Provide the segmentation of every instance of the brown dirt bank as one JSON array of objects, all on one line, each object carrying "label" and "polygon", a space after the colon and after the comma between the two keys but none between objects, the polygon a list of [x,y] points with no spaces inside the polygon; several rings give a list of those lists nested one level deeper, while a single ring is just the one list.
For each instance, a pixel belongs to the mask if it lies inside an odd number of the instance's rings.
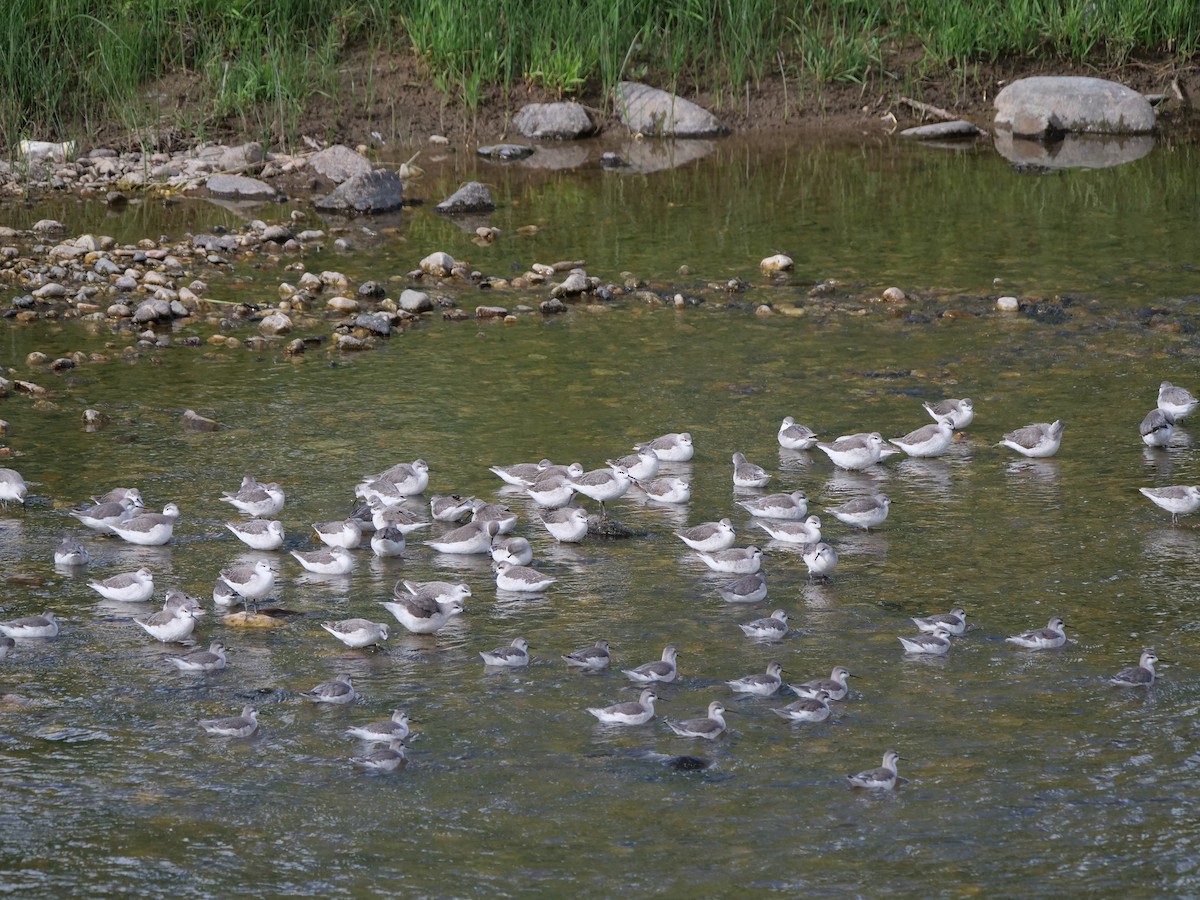
[{"label": "brown dirt bank", "polygon": [[[1019,61],[976,65],[913,81],[890,75],[877,76],[865,84],[806,85],[774,75],[737,97],[680,84],[674,90],[714,111],[735,133],[773,139],[814,135],[850,139],[928,122],[905,99],[927,103],[984,126],[991,122],[993,96],[1015,78],[1041,74],[1081,74],[1112,79],[1148,94],[1164,97],[1157,111],[1165,127],[1191,126],[1195,100],[1200,97],[1200,64],[1179,65],[1173,58],[1135,60],[1113,69]],[[510,119],[524,104],[562,99],[546,91],[522,84],[508,91],[493,87],[477,109],[469,109],[438,91],[421,62],[409,55],[370,56],[360,52],[338,70],[338,89],[313,93],[305,109],[283,114],[264,105],[204,126],[204,137],[232,144],[249,139],[268,140],[273,149],[286,149],[306,137],[325,143],[419,146],[436,133],[459,145],[494,142],[508,135]],[[146,98],[159,108],[172,111],[159,123],[155,142],[163,149],[181,149],[199,139],[186,125],[204,120],[199,77],[179,73],[148,88]],[[573,97],[590,108],[603,133],[620,132],[622,127],[603,96],[585,92]],[[127,131],[115,122],[97,132],[96,145],[133,143]]]}]

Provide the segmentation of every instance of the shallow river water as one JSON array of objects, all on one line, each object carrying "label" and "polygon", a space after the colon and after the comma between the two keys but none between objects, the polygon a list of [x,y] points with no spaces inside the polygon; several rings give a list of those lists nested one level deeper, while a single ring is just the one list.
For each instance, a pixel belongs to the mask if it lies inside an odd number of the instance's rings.
[{"label": "shallow river water", "polygon": [[[53,608],[64,622],[56,641],[23,641],[0,665],[0,688],[27,700],[0,708],[1,889],[36,894],[422,896],[802,893],[815,896],[1195,895],[1200,890],[1198,593],[1200,533],[1148,504],[1137,487],[1199,482],[1200,461],[1185,428],[1164,452],[1143,449],[1136,428],[1164,378],[1200,391],[1191,309],[1198,247],[1195,147],[1169,144],[1117,170],[1022,176],[990,153],[876,145],[757,150],[729,142],[698,163],[656,174],[540,174],[482,165],[500,204],[501,241],[483,249],[427,208],[407,211],[373,236],[350,226],[356,251],[314,253],[305,265],[385,281],[440,249],[500,276],[560,258],[581,259],[606,281],[626,270],[687,295],[706,281],[743,277],[752,287],[731,306],[591,308],[508,324],[427,320],[374,352],[343,356],[170,346],[120,361],[127,338],[73,324],[5,327],[2,362],[54,392],[49,402],[3,400],[14,467],[35,484],[27,509],[0,513],[0,568],[11,577],[1,601],[5,619]],[[402,560],[376,561],[363,549],[350,576],[309,576],[282,550],[277,602],[305,614],[270,632],[223,626],[209,599],[217,570],[254,555],[223,529],[233,510],[216,499],[250,473],[285,486],[287,549],[309,548],[309,524],[347,515],[359,477],[420,456],[431,464],[430,494],[456,492],[509,502],[554,586],[532,599],[497,593],[487,559],[434,554],[415,533]],[[655,508],[627,495],[609,511],[646,538],[556,546],[523,496],[504,489],[486,467],[549,457],[595,469],[639,440],[686,429],[696,440],[689,505]],[[896,437],[927,422],[922,401],[971,396],[977,419],[943,459],[894,458],[861,474],[836,471],[822,453],[781,451],[774,434],[786,414],[830,437],[863,430]],[[158,603],[169,586],[187,589],[209,608],[194,637],[229,645],[229,669],[201,678],[178,675],[162,661],[182,648],[154,643],[131,620],[152,607],[101,601],[85,582],[143,565],[154,569]],[[739,450],[772,473],[771,490],[804,490],[842,559],[830,582],[811,583],[798,553],[769,539],[735,503],[729,455]],[[318,624],[357,615],[392,623],[381,605],[397,578],[465,580],[474,590],[465,615],[433,638],[394,629],[384,650],[346,650]],[[143,550],[75,528],[66,509],[116,485],[138,485],[152,508],[174,499],[184,511],[171,545]],[[712,574],[670,532],[724,516],[766,552],[767,600],[746,607],[724,603],[716,590],[733,577]],[[235,214],[198,202],[111,218],[92,204],[0,208],[0,221],[20,227],[47,215],[125,240],[241,221]],[[853,692],[826,723],[790,726],[769,711],[793,698],[737,700],[722,682],[763,669],[774,658],[796,683],[849,667]],[[813,304],[805,316],[754,316],[757,303],[803,304],[814,281],[902,287],[977,316],[852,314]],[[605,728],[584,711],[638,695],[620,670],[657,658],[666,642],[679,646],[680,682],[664,688],[658,718],[643,727]],[[347,726],[381,719],[403,705],[414,719],[406,772],[365,776],[347,762],[363,746],[341,734]],[[915,632],[909,619],[962,604],[976,626],[940,660],[906,658],[896,637]],[[1028,462],[995,445],[1004,431],[1058,417],[1068,424],[1058,456]],[[883,489],[893,500],[891,516],[877,532],[853,532],[822,511],[846,498]],[[292,273],[244,266],[237,287],[212,279],[216,295],[268,304]],[[729,707],[729,733],[713,743],[674,736],[662,720],[696,717],[716,698]],[[849,790],[844,774],[875,766],[894,747],[907,783],[888,795]],[[235,713],[247,702],[260,707],[260,734],[244,741],[207,737],[195,721]],[[107,349],[112,358],[60,376],[26,368],[25,353]],[[1148,691],[1118,690],[1106,681],[1146,647],[1162,658],[1161,681]],[[1058,614],[1071,626],[1066,648],[1031,654],[1003,641]],[[346,671],[363,696],[351,707],[316,708],[297,693]],[[613,645],[613,669],[590,677],[567,669],[559,656],[601,638]],[[992,311],[996,295],[1069,299],[1064,316],[1003,315]],[[534,662],[515,672],[486,671],[477,653],[526,636]],[[795,629],[779,644],[753,643],[736,626],[783,608]],[[50,551],[65,531],[82,537],[93,561],[78,573],[54,570]],[[795,277],[768,285],[756,263],[775,249],[795,255]],[[184,433],[178,417],[191,407],[222,422],[219,433]],[[466,162],[425,189],[435,202],[476,166]],[[712,761],[707,771],[677,773],[661,760],[682,753]],[[94,434],[80,425],[85,407],[107,411],[114,423]],[[462,301],[535,306],[546,292]]]}]

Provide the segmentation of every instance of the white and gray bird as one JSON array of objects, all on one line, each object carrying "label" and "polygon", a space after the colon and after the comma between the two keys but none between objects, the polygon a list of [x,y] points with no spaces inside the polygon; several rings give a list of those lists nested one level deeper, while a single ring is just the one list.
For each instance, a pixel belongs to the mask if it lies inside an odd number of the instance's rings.
[{"label": "white and gray bird", "polygon": [[967,614],[964,608],[960,606],[956,606],[947,613],[933,615],[926,617],[915,617],[911,619],[922,633],[931,633],[940,628],[955,636],[959,636],[965,633],[967,626],[966,618]]},{"label": "white and gray bird", "polygon": [[796,723],[811,723],[823,721],[830,716],[829,694],[822,690],[811,696],[802,697],[781,708],[773,708],[772,712],[784,719]]},{"label": "white and gray bird", "polygon": [[670,683],[675,681],[677,677],[677,649],[675,645],[669,643],[663,650],[660,660],[649,662],[629,670],[622,670],[625,675],[635,681],[642,683],[652,683],[657,682]]},{"label": "white and gray bird", "polygon": [[723,704],[719,701],[713,701],[708,706],[707,715],[703,717],[675,722],[667,721],[668,725],[675,734],[685,737],[693,737],[711,740],[718,738],[726,731],[727,726],[724,717],[726,710]]},{"label": "white and gray bird", "polygon": [[73,568],[89,565],[91,559],[89,551],[83,544],[73,537],[65,535],[55,549],[53,553],[54,564],[58,567]]},{"label": "white and gray bird", "polygon": [[756,545],[745,548],[733,548],[710,552],[697,552],[697,557],[707,565],[712,571],[730,574],[744,575],[756,572],[761,568],[762,552]]},{"label": "white and gray bird", "polygon": [[298,692],[301,696],[313,702],[337,705],[344,705],[353,702],[358,696],[352,684],[351,676],[347,674],[340,674],[334,680],[321,683],[309,690]]},{"label": "white and gray bird", "polygon": [[681,433],[668,433],[650,441],[635,445],[634,449],[640,450],[646,448],[653,450],[660,460],[664,462],[685,462],[691,460],[694,454],[694,446],[691,434],[687,432]]},{"label": "white and gray bird", "polygon": [[798,424],[793,417],[788,416],[783,419],[777,434],[777,440],[781,447],[792,450],[808,450],[817,444],[818,435],[805,425]]},{"label": "white and gray bird", "polygon": [[654,703],[659,698],[653,689],[647,688],[642,691],[638,701],[628,701],[601,708],[587,708],[586,711],[597,718],[601,723],[619,725],[640,725],[650,721],[655,716]]},{"label": "white and gray bird", "polygon": [[790,689],[800,697],[814,697],[819,693],[824,692],[830,700],[841,701],[847,697],[849,688],[846,679],[853,676],[845,666],[834,666],[828,679],[816,679],[798,684],[789,684]]},{"label": "white and gray bird", "polygon": [[0,501],[7,507],[8,502],[13,501],[24,505],[28,490],[27,482],[19,473],[10,468],[0,468]]},{"label": "white and gray bird", "polygon": [[1160,448],[1168,446],[1174,430],[1175,420],[1171,414],[1156,408],[1148,413],[1141,422],[1139,428],[1139,433],[1143,441],[1147,446]]},{"label": "white and gray bird", "polygon": [[839,560],[838,552],[829,544],[823,541],[819,541],[803,546],[802,558],[808,571],[810,579],[819,579],[826,578],[832,574],[836,568]]},{"label": "white and gray bird", "polygon": [[748,462],[745,456],[741,452],[737,452],[732,455],[733,471],[733,483],[736,488],[758,488],[765,487],[772,477],[761,466]]},{"label": "white and gray bird", "polygon": [[821,538],[821,519],[815,515],[810,515],[802,521],[794,521],[767,519],[756,519],[754,524],[768,533],[771,537],[784,543],[799,544],[817,543]]},{"label": "white and gray bird", "polygon": [[338,621],[329,621],[321,623],[321,627],[348,647],[355,649],[381,644],[389,638],[389,628],[387,624],[378,623],[362,618],[352,618]]},{"label": "white and gray bird", "polygon": [[1035,650],[1059,648],[1066,643],[1065,624],[1062,618],[1054,616],[1049,621],[1046,627],[1025,632],[1021,634],[1006,638],[1006,641],[1012,643],[1021,648]]},{"label": "white and gray bird", "polygon": [[381,743],[407,739],[411,732],[408,713],[403,709],[396,709],[390,719],[372,723],[364,726],[353,726],[347,729],[346,734],[368,742]]},{"label": "white and gray bird", "polygon": [[865,469],[879,461],[887,445],[881,435],[876,433],[859,433],[840,437],[833,442],[819,442],[815,445],[826,454],[835,466],[851,471]]},{"label": "white and gray bird", "polygon": [[867,530],[878,527],[887,519],[890,509],[890,498],[885,494],[880,493],[869,497],[857,497],[827,511],[840,521],[850,526]]},{"label": "white and gray bird", "polygon": [[258,730],[257,711],[253,706],[246,705],[238,716],[214,719],[200,720],[198,725],[208,733],[219,736],[239,738],[248,738]]},{"label": "white and gray bird", "polygon": [[789,493],[778,493],[736,502],[753,516],[778,520],[799,521],[804,519],[808,511],[807,497],[804,491],[797,490]]},{"label": "white and gray bird", "polygon": [[109,527],[117,536],[130,543],[146,546],[163,546],[171,540],[174,527],[180,515],[179,507],[172,502],[165,505],[162,513],[141,513],[119,522],[110,523]]},{"label": "white and gray bird", "polygon": [[536,593],[544,590],[555,582],[555,578],[530,567],[515,565],[507,561],[503,561],[496,564],[496,584],[498,589],[515,592]]},{"label": "white and gray bird", "polygon": [[1155,665],[1159,660],[1154,652],[1147,650],[1141,654],[1138,665],[1122,670],[1110,679],[1112,684],[1124,687],[1151,687],[1156,679]]},{"label": "white and gray bird", "polygon": [[389,773],[403,770],[407,765],[407,761],[402,740],[395,739],[390,742],[388,747],[371,751],[351,757],[351,763],[371,772]]},{"label": "white and gray bird", "polygon": [[273,482],[264,484],[252,476],[246,475],[243,480],[238,492],[226,492],[218,499],[232,505],[244,514],[258,518],[269,518],[278,514],[283,508],[285,501],[285,494],[279,484]]},{"label": "white and gray bird", "polygon": [[148,567],[142,567],[133,572],[121,573],[102,580],[89,581],[87,585],[108,600],[137,603],[148,601],[154,592],[154,575]]},{"label": "white and gray bird", "polygon": [[179,671],[192,674],[204,674],[222,670],[226,668],[227,662],[225,648],[221,641],[213,641],[207,650],[198,650],[180,657],[166,657],[166,662],[176,667]]},{"label": "white and gray bird", "polygon": [[301,565],[304,569],[315,574],[334,575],[341,575],[349,573],[353,567],[354,559],[350,551],[340,546],[329,546],[306,552],[293,550],[291,554]]},{"label": "white and gray bird", "polygon": [[933,404],[927,403],[922,404],[924,408],[937,422],[945,421],[956,431],[961,431],[971,424],[974,418],[973,401],[969,398],[961,399],[946,399]]},{"label": "white and gray bird", "polygon": [[767,665],[765,673],[754,674],[724,682],[736,693],[744,693],[756,696],[772,696],[777,692],[782,684],[782,666],[778,661],[772,660]]},{"label": "white and gray bird", "polygon": [[1189,416],[1195,409],[1200,401],[1187,390],[1174,385],[1168,381],[1163,381],[1160,385],[1157,400],[1158,408],[1171,415],[1177,422]]},{"label": "white and gray bird", "polygon": [[569,666],[595,671],[606,669],[612,660],[608,640],[598,640],[593,646],[587,647],[566,654],[561,657]]},{"label": "white and gray bird", "polygon": [[1047,458],[1052,456],[1059,450],[1065,425],[1062,419],[1058,419],[1051,423],[1038,423],[1015,430],[1004,435],[1000,445],[1008,447],[1022,455],[1032,458]]},{"label": "white and gray bird", "polygon": [[939,626],[929,633],[923,633],[914,637],[897,637],[906,653],[912,655],[943,656],[947,654],[951,647],[950,632]]},{"label": "white and gray bird", "polygon": [[283,545],[286,536],[281,521],[256,518],[244,521],[226,523],[226,528],[245,544],[253,549],[266,551],[277,549]]},{"label": "white and gray bird", "polygon": [[755,639],[772,641],[781,640],[787,633],[789,629],[788,622],[788,615],[782,608],[772,612],[769,617],[761,618],[739,626],[747,636]]},{"label": "white and gray bird", "polygon": [[895,750],[889,750],[884,753],[881,767],[846,776],[851,786],[870,790],[889,791],[894,789],[898,780],[897,762],[902,758]]},{"label": "white and gray bird", "polygon": [[1177,516],[1191,514],[1200,508],[1200,486],[1178,485],[1158,488],[1139,488],[1139,492],[1150,500],[1157,506],[1171,514],[1173,525],[1177,520]]},{"label": "white and gray bird", "polygon": [[735,603],[758,603],[767,596],[767,586],[765,574],[761,571],[749,574],[719,588],[720,595],[726,602]]},{"label": "white and gray bird", "polygon": [[513,668],[527,666],[529,662],[528,643],[524,638],[518,637],[513,640],[510,645],[498,647],[490,651],[479,652],[486,666]]},{"label": "white and gray bird", "polygon": [[730,549],[736,540],[736,534],[730,519],[724,518],[716,522],[709,522],[676,531],[673,533],[688,546],[695,550],[710,553]]},{"label": "white and gray bird", "polygon": [[11,638],[53,638],[59,634],[59,624],[54,613],[50,611],[45,611],[39,614],[23,617],[5,622],[0,622],[0,632]]},{"label": "white and gray bird", "polygon": [[546,512],[541,515],[540,519],[546,529],[555,540],[564,543],[577,543],[582,541],[588,533],[588,513],[580,507],[568,506]]},{"label": "white and gray bird", "polygon": [[920,458],[929,458],[943,455],[952,443],[954,436],[954,429],[948,419],[942,418],[935,424],[923,426],[901,437],[893,439],[889,442],[898,447],[911,457]]}]

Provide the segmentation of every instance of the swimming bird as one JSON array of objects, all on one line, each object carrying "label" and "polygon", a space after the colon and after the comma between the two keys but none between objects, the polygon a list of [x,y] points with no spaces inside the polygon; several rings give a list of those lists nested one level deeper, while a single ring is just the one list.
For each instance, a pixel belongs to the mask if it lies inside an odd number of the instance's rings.
[{"label": "swimming bird", "polygon": [[944,454],[953,441],[954,430],[948,418],[938,419],[936,424],[923,426],[901,437],[892,439],[890,442],[901,449],[911,457],[918,458],[936,457]]},{"label": "swimming bird", "polygon": [[[390,486],[389,491],[401,496],[412,496],[422,493],[429,484],[429,467],[425,460],[417,459],[410,463],[399,463],[382,472],[364,479],[364,483],[386,482]],[[379,490],[383,485],[375,484]]]},{"label": "swimming bird", "polygon": [[1193,513],[1200,508],[1200,486],[1178,485],[1159,488],[1139,488],[1139,492],[1149,499],[1157,506],[1171,513],[1172,524],[1176,523],[1178,515],[1185,515]]},{"label": "swimming bird", "polygon": [[[394,591],[394,600],[381,603],[409,632],[420,634],[431,634],[443,628],[453,616],[463,614],[464,606],[461,599],[451,599],[441,600],[428,593],[408,594],[398,591]],[[470,596],[469,588],[465,596]]]},{"label": "swimming bird", "polygon": [[15,640],[11,637],[5,635],[0,637],[0,659],[4,659],[15,646]]},{"label": "swimming bird", "polygon": [[745,548],[732,548],[724,550],[709,552],[697,552],[697,556],[713,571],[725,573],[742,575],[757,572],[761,568],[762,552],[756,545]]},{"label": "swimming bird", "polygon": [[504,535],[512,532],[518,521],[517,515],[507,506],[502,504],[488,503],[482,500],[475,500],[473,507],[472,523],[496,522],[497,527],[496,535]]},{"label": "swimming bird", "polygon": [[168,605],[160,611],[144,616],[134,617],[133,621],[155,639],[167,643],[184,641],[191,635],[194,629],[197,610],[184,605]]},{"label": "swimming bird", "polygon": [[362,528],[358,521],[351,519],[311,524],[319,541],[330,548],[354,549],[360,546],[362,537]]},{"label": "swimming bird", "polygon": [[162,513],[142,513],[120,522],[110,523],[109,526],[114,533],[129,543],[146,546],[163,546],[171,540],[174,527],[180,515],[179,507],[171,501],[165,505]]},{"label": "swimming bird", "polygon": [[491,555],[494,562],[508,562],[516,566],[527,566],[532,562],[533,556],[532,546],[527,538],[519,536],[496,537],[492,542]]},{"label": "swimming bird", "polygon": [[754,524],[766,532],[774,539],[788,543],[806,544],[819,542],[821,538],[821,519],[815,515],[809,515],[803,522],[797,521],[766,519],[756,519]]},{"label": "swimming bird", "polygon": [[364,726],[353,726],[347,729],[346,734],[369,742],[390,742],[394,740],[405,740],[411,733],[408,713],[403,709],[396,709],[390,719],[372,723]]},{"label": "swimming bird", "polygon": [[902,758],[895,750],[889,750],[884,753],[881,767],[846,776],[851,786],[865,789],[887,791],[893,790],[898,780],[897,761]]},{"label": "swimming bird", "polygon": [[301,565],[307,571],[318,574],[335,575],[341,575],[350,572],[353,567],[353,556],[348,550],[340,546],[329,546],[312,551],[304,552],[294,550],[290,553]]},{"label": "swimming bird", "polygon": [[695,550],[712,553],[729,549],[736,540],[736,534],[730,519],[724,518],[716,522],[708,522],[695,526],[678,530],[673,533],[688,546]]},{"label": "swimming bird", "polygon": [[356,649],[381,644],[389,638],[389,628],[387,624],[377,623],[361,618],[352,618],[338,621],[329,621],[321,623],[321,627],[348,647]]},{"label": "swimming bird", "polygon": [[464,498],[456,494],[446,496],[436,495],[430,498],[430,509],[432,518],[436,521],[451,522],[461,522],[471,515],[475,507],[476,499],[472,497]]},{"label": "swimming bird", "polygon": [[966,618],[967,614],[964,608],[960,606],[956,606],[947,613],[943,614],[937,614],[926,617],[915,617],[911,619],[922,633],[931,633],[940,628],[955,636],[963,635],[967,628]]},{"label": "swimming bird", "polygon": [[757,696],[771,696],[778,691],[782,683],[781,673],[783,668],[778,661],[772,660],[767,665],[765,673],[748,675],[737,679],[724,682],[736,693],[745,693]]},{"label": "swimming bird", "polygon": [[624,495],[631,485],[631,480],[624,467],[618,465],[605,469],[599,469],[586,472],[577,478],[570,479],[570,483],[576,491],[600,503],[602,516],[606,515],[605,504]]},{"label": "swimming bird", "polygon": [[574,651],[562,656],[563,660],[571,667],[577,667],[589,670],[601,670],[609,667],[611,657],[608,640],[598,640],[593,646]]},{"label": "swimming bird", "polygon": [[582,465],[572,463],[571,470],[568,474],[548,472],[537,479],[526,488],[526,493],[540,506],[552,509],[563,507],[571,501],[577,489],[571,479],[585,475]]},{"label": "swimming bird", "polygon": [[9,501],[15,501],[24,505],[28,490],[27,483],[19,473],[10,468],[0,468],[0,500],[6,508]]},{"label": "swimming bird", "polygon": [[817,442],[817,434],[805,425],[798,424],[793,417],[788,416],[783,419],[777,434],[778,443],[785,449],[796,450],[810,450]]},{"label": "swimming bird", "polygon": [[490,554],[492,540],[499,530],[499,524],[493,520],[472,522],[450,531],[438,538],[423,542],[438,552],[457,555]]},{"label": "swimming bird", "polygon": [[1051,423],[1039,423],[1027,426],[1006,434],[1000,444],[1009,448],[1027,457],[1036,458],[1045,458],[1053,456],[1059,449],[1065,424],[1059,419]]},{"label": "swimming bird", "polygon": [[644,448],[652,450],[662,462],[685,462],[691,460],[694,454],[694,446],[692,437],[689,432],[682,433],[668,433],[650,441],[635,445],[634,449],[640,450]]},{"label": "swimming bird", "polygon": [[403,770],[407,764],[407,759],[404,752],[404,745],[401,739],[393,739],[387,748],[374,750],[363,754],[351,757],[352,763],[369,771],[388,773]]},{"label": "swimming bird", "polygon": [[881,435],[877,433],[860,433],[840,437],[833,442],[819,442],[815,445],[826,454],[834,465],[847,470],[862,470],[880,461],[886,444]]},{"label": "swimming bird", "polygon": [[123,522],[134,515],[135,505],[131,499],[127,498],[115,501],[108,501],[89,507],[69,510],[68,514],[75,518],[86,527],[104,534],[113,534],[112,524]]},{"label": "swimming bird", "polygon": [[1138,665],[1121,671],[1110,679],[1112,684],[1125,687],[1149,687],[1153,685],[1156,675],[1154,665],[1158,662],[1158,658],[1153,651],[1146,650],[1141,655]]},{"label": "swimming bird", "polygon": [[788,615],[783,609],[775,610],[768,618],[761,618],[739,626],[748,637],[760,640],[780,640],[788,633]]},{"label": "swimming bird", "polygon": [[269,520],[256,518],[244,521],[226,523],[226,528],[244,543],[254,549],[263,551],[278,549],[284,543],[285,533],[281,522],[277,520]]},{"label": "swimming bird", "polygon": [[664,649],[660,660],[647,663],[630,670],[622,670],[623,674],[635,681],[643,683],[661,682],[666,683],[674,682],[677,677],[677,649],[675,645],[669,643]]},{"label": "swimming bird", "polygon": [[86,547],[73,537],[64,535],[58,546],[54,550],[53,557],[55,566],[64,567],[81,567],[87,565],[90,561],[90,554]]},{"label": "swimming bird", "polygon": [[659,699],[654,689],[647,689],[642,690],[638,701],[627,701],[601,708],[587,708],[586,711],[594,716],[601,722],[605,724],[624,725],[639,725],[644,724],[655,717],[654,703]]},{"label": "swimming bird", "polygon": [[546,512],[540,516],[540,520],[546,529],[555,540],[564,543],[575,543],[580,542],[586,537],[588,530],[588,515],[585,509],[568,506]]},{"label": "swimming bird", "polygon": [[1066,626],[1062,618],[1055,616],[1049,620],[1048,625],[1044,628],[1028,631],[1018,635],[1006,638],[1006,641],[1014,644],[1019,647],[1032,650],[1049,649],[1060,647],[1066,643],[1066,636],[1064,630]]},{"label": "swimming bird", "polygon": [[828,542],[821,541],[805,545],[803,549],[802,558],[807,568],[810,580],[829,577],[835,569],[840,559],[836,551]]},{"label": "swimming bird", "polygon": [[737,603],[758,603],[767,596],[767,587],[765,575],[761,571],[748,574],[718,589],[722,597],[726,602]]},{"label": "swimming bird", "polygon": [[389,558],[401,556],[406,547],[406,540],[403,532],[395,526],[389,526],[374,531],[370,540],[370,545],[375,556],[381,558]]},{"label": "swimming bird", "polygon": [[771,476],[761,467],[748,461],[742,452],[737,452],[732,455],[733,471],[733,483],[736,488],[763,488],[770,480]]},{"label": "swimming bird", "polygon": [[513,640],[510,645],[499,647],[487,652],[479,652],[486,666],[505,667],[523,667],[529,664],[528,643],[524,638],[518,637]]},{"label": "swimming bird", "polygon": [[820,722],[828,718],[831,712],[828,693],[824,691],[818,691],[813,697],[806,696],[790,703],[782,708],[772,708],[773,713],[791,722],[804,723]]},{"label": "swimming bird", "polygon": [[789,688],[800,697],[813,697],[822,692],[826,694],[829,699],[836,701],[844,700],[848,694],[848,685],[846,679],[853,676],[844,666],[835,666],[828,679],[816,679],[799,684],[790,684]]},{"label": "swimming bird", "polygon": [[174,666],[181,672],[202,674],[226,669],[227,662],[224,645],[221,641],[213,641],[207,650],[198,650],[181,657],[166,657],[166,662]]},{"label": "swimming bird", "polygon": [[108,600],[137,603],[146,601],[152,596],[154,589],[154,579],[152,571],[145,566],[133,572],[122,573],[100,581],[89,581],[87,585]]},{"label": "swimming bird", "polygon": [[974,419],[973,401],[969,398],[962,399],[946,399],[933,404],[927,403],[922,404],[924,408],[937,422],[945,421],[956,431],[960,431],[966,428]]},{"label": "swimming bird", "polygon": [[703,717],[675,722],[667,721],[668,725],[675,734],[686,737],[697,737],[711,740],[720,737],[725,731],[727,726],[724,718],[725,706],[719,701],[712,701],[708,707],[707,715]]},{"label": "swimming bird", "polygon": [[656,477],[661,467],[661,461],[657,454],[651,448],[643,448],[632,454],[626,455],[614,460],[608,460],[607,464],[611,467],[623,469],[634,481],[650,480]]},{"label": "swimming bird", "polygon": [[950,632],[938,626],[929,634],[921,634],[912,638],[898,637],[906,653],[915,655],[945,656],[951,648]]},{"label": "swimming bird", "polygon": [[257,711],[253,706],[246,705],[239,716],[223,718],[200,720],[198,725],[211,735],[239,738],[247,738],[254,734],[258,728]]},{"label": "swimming bird", "polygon": [[0,622],[0,632],[12,638],[53,638],[59,634],[59,624],[53,612],[45,611],[40,614],[20,618],[6,622]]},{"label": "swimming bird", "polygon": [[1139,432],[1144,443],[1150,447],[1167,447],[1174,430],[1175,420],[1171,414],[1156,408],[1148,413],[1140,423]]},{"label": "swimming bird", "polygon": [[644,493],[647,499],[658,503],[671,504],[684,504],[691,501],[691,490],[689,482],[682,478],[673,476],[656,479],[652,481],[635,480],[634,484]]},{"label": "swimming bird", "polygon": [[264,599],[273,591],[275,584],[275,571],[270,562],[260,559],[253,565],[239,564],[220,571],[220,578],[235,592],[245,600],[254,601]]},{"label": "swimming bird", "polygon": [[887,519],[890,508],[890,497],[881,493],[868,497],[857,497],[827,511],[846,525],[866,530],[879,526]]},{"label": "swimming bird", "polygon": [[528,487],[553,465],[550,459],[544,459],[535,464],[523,463],[506,466],[490,466],[488,470],[495,474],[508,484],[519,487]]},{"label": "swimming bird", "polygon": [[339,674],[335,680],[320,683],[310,690],[298,692],[300,695],[313,702],[343,705],[353,702],[358,696],[352,685],[351,676],[347,674]]},{"label": "swimming bird", "polygon": [[497,588],[501,590],[530,593],[543,591],[556,581],[554,577],[545,574],[536,569],[524,566],[515,565],[507,561],[503,561],[496,564],[496,580]]},{"label": "swimming bird", "polygon": [[807,497],[804,491],[797,490],[790,493],[778,493],[736,502],[753,516],[778,520],[797,521],[804,519],[808,510]]},{"label": "swimming bird", "polygon": [[1200,402],[1188,390],[1174,385],[1168,381],[1163,381],[1160,386],[1157,399],[1157,407],[1172,416],[1178,422],[1191,414]]},{"label": "swimming bird", "polygon": [[263,484],[252,476],[246,475],[237,493],[224,492],[219,499],[232,505],[244,514],[259,518],[269,518],[278,514],[283,508],[285,501],[284,490],[275,482]]}]

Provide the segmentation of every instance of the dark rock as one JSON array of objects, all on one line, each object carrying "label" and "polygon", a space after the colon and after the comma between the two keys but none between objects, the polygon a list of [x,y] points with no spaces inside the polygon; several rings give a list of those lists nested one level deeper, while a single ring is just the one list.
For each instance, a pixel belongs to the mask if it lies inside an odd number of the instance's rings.
[{"label": "dark rock", "polygon": [[361,284],[357,292],[359,298],[367,300],[379,300],[386,296],[386,290],[383,285],[376,281],[366,281]]},{"label": "dark rock", "polygon": [[140,303],[135,310],[133,316],[134,321],[138,323],[146,323],[158,321],[170,321],[173,317],[171,306],[166,300],[150,299]]},{"label": "dark rock", "polygon": [[403,206],[403,185],[397,173],[387,170],[378,170],[352,177],[340,185],[330,194],[317,200],[314,205],[321,211],[354,214],[376,214],[397,210]]},{"label": "dark rock", "polygon": [[487,158],[509,161],[525,159],[535,152],[533,147],[511,144],[497,144],[478,147],[477,155]]},{"label": "dark rock", "polygon": [[956,121],[942,122],[909,128],[900,132],[900,136],[918,140],[936,140],[978,137],[986,133],[972,123],[965,120],[954,120]]},{"label": "dark rock", "polygon": [[508,310],[502,307],[488,306],[479,306],[475,311],[475,315],[477,319],[502,318],[508,314]]},{"label": "dark rock", "polygon": [[451,214],[494,211],[495,205],[487,186],[475,181],[465,183],[451,196],[436,206],[435,210],[442,213]]},{"label": "dark rock", "polygon": [[390,335],[391,331],[391,325],[388,315],[381,313],[373,313],[371,314],[362,314],[356,317],[353,323],[355,327],[362,328],[375,334],[386,337]]},{"label": "dark rock", "polygon": [[568,308],[562,301],[556,298],[552,298],[541,302],[539,305],[540,312],[548,315],[566,312]]}]

